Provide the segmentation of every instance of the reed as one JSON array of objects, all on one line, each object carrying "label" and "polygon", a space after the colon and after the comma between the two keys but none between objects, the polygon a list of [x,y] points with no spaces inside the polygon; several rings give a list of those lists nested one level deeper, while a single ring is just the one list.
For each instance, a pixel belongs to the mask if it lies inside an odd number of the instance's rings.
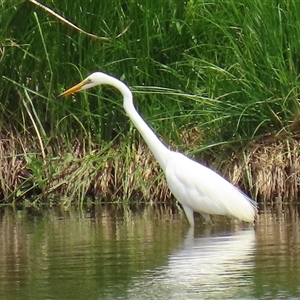
[{"label": "reed", "polygon": [[[150,199],[152,194],[157,199],[169,199],[169,194],[159,170],[140,137],[124,114],[120,95],[109,87],[79,94],[70,99],[57,100],[55,96],[93,71],[102,70],[125,81],[132,89],[138,110],[166,143],[210,165],[232,178],[233,171],[228,173],[227,166],[238,158],[241,171],[235,182],[254,196],[269,202],[276,192],[264,192],[263,187],[256,189],[258,173],[263,172],[269,159],[258,169],[251,169],[255,142],[262,148],[261,140],[273,138],[268,144],[270,155],[278,156],[278,144],[286,146],[286,140],[294,141],[299,133],[299,115],[298,84],[299,65],[298,56],[300,29],[300,4],[297,0],[272,2],[268,1],[176,1],[87,1],[80,2],[44,1],[42,6],[36,1],[0,1],[2,30],[0,34],[0,71],[2,75],[0,93],[1,161],[1,201],[6,203],[17,202],[29,197],[39,201],[63,195],[61,203],[68,205],[75,199],[80,203],[89,195],[105,199],[115,196],[120,199]],[[289,161],[290,153],[283,147],[284,164]],[[300,194],[297,188],[291,195],[295,197]],[[72,28],[67,20],[79,27]],[[294,169],[293,177],[299,178]],[[276,175],[272,181],[276,184]]]}]

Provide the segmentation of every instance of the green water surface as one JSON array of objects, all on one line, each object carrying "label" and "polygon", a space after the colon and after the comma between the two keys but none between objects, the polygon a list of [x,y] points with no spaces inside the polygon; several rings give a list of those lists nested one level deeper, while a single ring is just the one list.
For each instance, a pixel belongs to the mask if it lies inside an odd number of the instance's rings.
[{"label": "green water surface", "polygon": [[89,210],[64,212],[56,209],[44,211],[21,210],[17,211],[8,208],[0,210],[0,299],[298,299],[300,295],[300,263],[298,258],[300,242],[299,225],[299,215],[296,207],[273,211],[269,209],[262,210],[254,227],[223,217],[214,218],[215,227],[208,227],[203,224],[201,217],[196,218],[196,230],[191,230],[183,214],[168,207],[145,207],[126,209],[112,205],[95,207]]}]

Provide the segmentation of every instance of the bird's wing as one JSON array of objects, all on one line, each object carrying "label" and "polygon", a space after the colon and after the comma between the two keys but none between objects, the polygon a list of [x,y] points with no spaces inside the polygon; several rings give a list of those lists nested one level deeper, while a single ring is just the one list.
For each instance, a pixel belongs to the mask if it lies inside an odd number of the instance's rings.
[{"label": "bird's wing", "polygon": [[170,158],[166,171],[166,176],[170,189],[174,195],[182,204],[190,207],[197,212],[203,212],[209,214],[217,214],[232,215],[246,221],[253,221],[256,212],[255,203],[248,197],[240,191],[229,182],[212,170],[192,160],[177,152],[171,160]]}]

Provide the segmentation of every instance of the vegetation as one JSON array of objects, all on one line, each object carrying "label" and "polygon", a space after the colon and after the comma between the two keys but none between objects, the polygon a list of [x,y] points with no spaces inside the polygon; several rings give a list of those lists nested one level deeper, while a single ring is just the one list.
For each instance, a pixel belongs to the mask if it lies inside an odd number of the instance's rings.
[{"label": "vegetation", "polygon": [[171,198],[159,168],[136,131],[124,113],[120,95],[112,89],[105,88],[79,94],[73,98],[57,100],[55,96],[93,71],[101,70],[122,79],[133,89],[137,109],[165,142],[173,148],[185,152],[218,170],[254,197],[268,202],[277,197],[289,201],[299,198],[299,150],[299,89],[298,76],[300,65],[299,53],[300,43],[300,2],[296,0],[286,1],[235,0],[215,1],[194,0],[148,1],[87,1],[75,2],[48,0],[41,4],[36,1],[0,0],[2,29],[0,35],[0,70],[2,75],[0,90],[1,137],[0,146],[0,202],[17,204],[24,200],[28,203],[62,203],[68,206],[73,202],[82,203],[88,195],[93,199],[122,201],[147,199],[162,200]]}]

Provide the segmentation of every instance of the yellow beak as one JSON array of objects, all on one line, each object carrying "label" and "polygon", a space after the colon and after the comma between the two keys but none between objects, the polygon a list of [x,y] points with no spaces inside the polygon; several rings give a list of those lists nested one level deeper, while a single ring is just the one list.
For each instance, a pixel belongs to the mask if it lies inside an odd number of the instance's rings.
[{"label": "yellow beak", "polygon": [[80,90],[81,90],[82,87],[90,81],[86,79],[76,85],[68,89],[64,92],[57,96],[57,98],[64,97],[77,92]]}]

